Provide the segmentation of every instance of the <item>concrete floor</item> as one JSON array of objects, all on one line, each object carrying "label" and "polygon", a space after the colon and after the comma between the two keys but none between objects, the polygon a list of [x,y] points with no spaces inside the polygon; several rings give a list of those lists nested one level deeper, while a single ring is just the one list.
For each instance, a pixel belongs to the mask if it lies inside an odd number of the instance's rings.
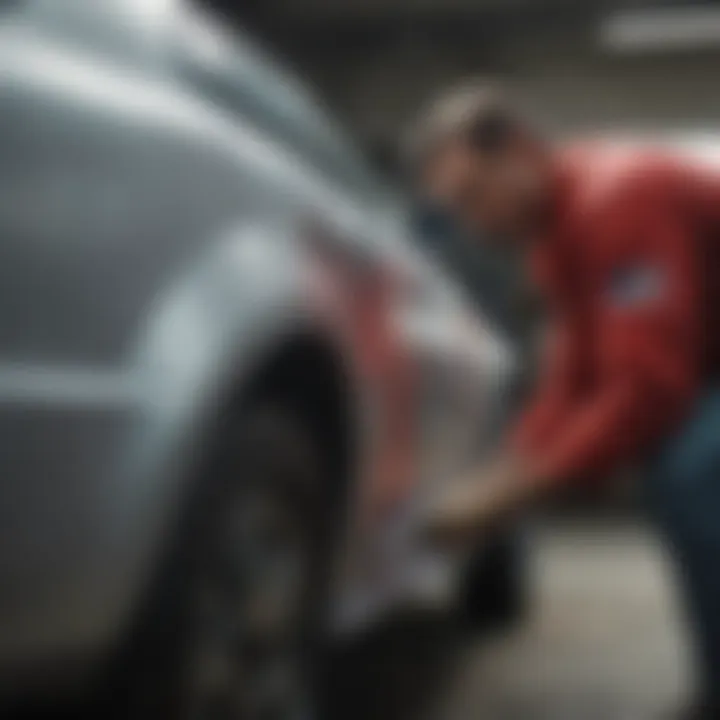
[{"label": "concrete floor", "polygon": [[535,561],[535,599],[531,619],[511,636],[482,643],[470,650],[452,680],[449,694],[437,713],[438,720],[640,720],[653,717],[680,701],[687,687],[688,663],[669,570],[662,554],[648,533],[636,527],[595,527],[577,524],[539,531]]},{"label": "concrete floor", "polygon": [[[363,664],[371,692],[359,689],[353,672],[347,673],[349,685],[335,688],[343,700],[341,712],[329,715],[344,720],[603,720],[650,720],[681,701],[687,685],[688,664],[670,576],[661,552],[648,533],[635,526],[595,526],[582,523],[539,529],[535,542],[532,615],[512,634],[495,638],[461,639],[461,656],[457,657],[457,638],[447,639],[444,626],[426,637],[412,628],[384,640],[381,652],[371,647],[372,664]],[[381,690],[384,676],[393,691]],[[448,644],[448,653],[437,652]]]}]

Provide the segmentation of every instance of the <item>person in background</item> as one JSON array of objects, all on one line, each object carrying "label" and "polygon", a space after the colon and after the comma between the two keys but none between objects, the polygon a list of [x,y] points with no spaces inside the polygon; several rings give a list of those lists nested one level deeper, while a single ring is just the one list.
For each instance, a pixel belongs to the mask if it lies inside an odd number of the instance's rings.
[{"label": "person in background", "polygon": [[593,143],[560,148],[549,141],[500,89],[476,82],[443,95],[421,114],[408,142],[408,162],[417,185],[428,201],[450,213],[479,238],[492,238],[520,249],[528,261],[529,272],[547,306],[550,336],[538,389],[494,459],[449,489],[428,518],[428,533],[436,542],[450,542],[479,534],[567,482],[606,473],[633,460],[647,467],[646,493],[653,513],[679,564],[699,659],[697,703],[682,717],[720,719],[720,388],[717,384],[720,357],[720,257],[720,176],[661,150]]}]

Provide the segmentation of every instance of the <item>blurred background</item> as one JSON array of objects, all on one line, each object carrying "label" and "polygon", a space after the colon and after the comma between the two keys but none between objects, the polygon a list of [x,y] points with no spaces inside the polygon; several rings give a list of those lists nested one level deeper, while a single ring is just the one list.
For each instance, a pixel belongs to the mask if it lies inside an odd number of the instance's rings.
[{"label": "blurred background", "polygon": [[720,5],[715,3],[591,0],[581,2],[546,0],[272,0],[254,3],[236,3],[226,0],[212,4],[251,26],[295,64],[367,144],[382,157],[392,149],[397,133],[414,111],[435,89],[476,74],[500,77],[513,85],[529,107],[534,108],[553,130],[565,134],[598,129],[690,132],[715,129],[720,107],[714,84],[720,40]]}]

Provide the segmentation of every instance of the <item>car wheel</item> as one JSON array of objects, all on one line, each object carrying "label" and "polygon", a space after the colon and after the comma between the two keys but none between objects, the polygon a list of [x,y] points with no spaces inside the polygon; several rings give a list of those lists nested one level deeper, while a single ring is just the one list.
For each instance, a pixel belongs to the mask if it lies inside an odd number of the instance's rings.
[{"label": "car wheel", "polygon": [[300,422],[281,409],[260,409],[235,424],[221,442],[183,532],[181,548],[159,591],[162,601],[152,611],[125,666],[128,704],[125,711],[129,717],[177,720],[303,720],[313,716],[313,697],[320,651],[320,630],[328,583],[327,508],[322,508],[324,480],[317,450]]}]

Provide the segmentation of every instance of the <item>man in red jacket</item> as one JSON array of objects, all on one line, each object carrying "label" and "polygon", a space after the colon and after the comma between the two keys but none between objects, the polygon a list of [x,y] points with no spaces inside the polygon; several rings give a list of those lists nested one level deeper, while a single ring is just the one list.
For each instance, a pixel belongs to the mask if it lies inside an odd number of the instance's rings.
[{"label": "man in red jacket", "polygon": [[446,495],[430,519],[431,535],[443,539],[478,532],[565,482],[610,471],[630,461],[641,461],[649,468],[647,490],[656,516],[681,565],[701,666],[700,702],[691,717],[720,719],[720,395],[715,384],[720,365],[720,295],[720,212],[720,175],[661,151],[599,144],[567,149],[554,148],[496,90],[469,86],[440,99],[420,120],[410,147],[415,174],[426,195],[478,234],[523,244],[531,275],[547,304],[550,334],[546,366],[535,397],[496,458]]}]

